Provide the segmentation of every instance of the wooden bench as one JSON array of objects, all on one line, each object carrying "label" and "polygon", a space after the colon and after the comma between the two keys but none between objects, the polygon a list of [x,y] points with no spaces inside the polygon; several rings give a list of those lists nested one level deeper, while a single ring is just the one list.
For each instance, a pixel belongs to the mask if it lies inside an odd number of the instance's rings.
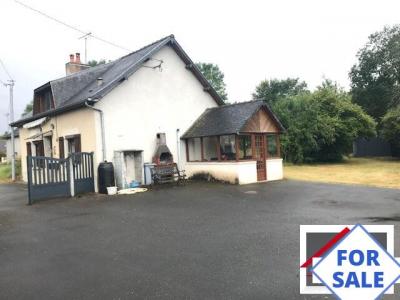
[{"label": "wooden bench", "polygon": [[186,179],[185,171],[183,170],[179,170],[179,169],[176,163],[172,163],[172,164],[161,165],[157,165],[152,168],[151,170],[151,174],[154,184],[159,184],[175,182],[178,184],[182,182]]}]

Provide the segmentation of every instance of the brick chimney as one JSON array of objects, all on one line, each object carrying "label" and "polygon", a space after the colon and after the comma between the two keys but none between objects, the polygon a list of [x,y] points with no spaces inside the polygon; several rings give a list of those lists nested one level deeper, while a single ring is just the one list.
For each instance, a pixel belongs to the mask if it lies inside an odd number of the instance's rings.
[{"label": "brick chimney", "polygon": [[81,64],[80,55],[80,53],[76,53],[75,59],[75,63],[77,64]]},{"label": "brick chimney", "polygon": [[86,69],[90,68],[90,66],[85,64],[81,63],[80,57],[80,53],[75,53],[75,56],[74,54],[70,54],[70,59],[68,63],[66,63],[66,75],[68,75],[79,72]]}]

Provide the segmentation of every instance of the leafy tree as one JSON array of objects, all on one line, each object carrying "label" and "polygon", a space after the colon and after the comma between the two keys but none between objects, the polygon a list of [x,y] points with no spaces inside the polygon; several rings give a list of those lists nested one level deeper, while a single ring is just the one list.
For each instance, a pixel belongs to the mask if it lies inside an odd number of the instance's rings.
[{"label": "leafy tree", "polygon": [[326,81],[312,93],[302,93],[284,98],[282,98],[273,105],[274,112],[277,114],[287,131],[281,138],[282,151],[286,160],[296,163],[320,161],[337,161],[341,160],[343,156],[352,152],[352,143],[355,138],[359,136],[371,137],[375,135],[375,121],[363,111],[361,107],[352,103],[350,95],[330,81]]},{"label": "leafy tree", "polygon": [[100,59],[99,61],[95,60],[92,60],[88,61],[88,63],[87,64],[92,67],[103,64],[106,64],[107,63],[105,59]]},{"label": "leafy tree", "polygon": [[31,114],[33,109],[33,100],[31,100],[25,107],[25,108],[22,114],[22,117],[25,117]]},{"label": "leafy tree", "polygon": [[222,99],[224,101],[228,100],[227,99],[226,85],[224,81],[224,74],[216,64],[199,62],[196,65],[202,73],[206,79],[210,82],[211,85],[219,95]]},{"label": "leafy tree", "polygon": [[379,121],[389,108],[396,107],[400,102],[400,24],[392,27],[386,27],[381,31],[370,35],[369,40],[365,46],[358,52],[358,62],[351,68],[350,75],[353,99],[355,102],[363,107],[365,111]]},{"label": "leafy tree", "polygon": [[279,99],[284,97],[296,95],[300,93],[307,92],[307,85],[304,81],[300,81],[299,78],[288,78],[280,80],[278,79],[265,80],[260,83],[256,88],[256,90],[253,94],[253,99],[261,99],[269,104],[273,104],[275,102]]},{"label": "leafy tree", "polygon": [[386,113],[382,119],[381,124],[382,122],[382,133],[385,139],[390,142],[394,151],[393,151],[395,155],[400,156],[400,106],[391,109]]}]

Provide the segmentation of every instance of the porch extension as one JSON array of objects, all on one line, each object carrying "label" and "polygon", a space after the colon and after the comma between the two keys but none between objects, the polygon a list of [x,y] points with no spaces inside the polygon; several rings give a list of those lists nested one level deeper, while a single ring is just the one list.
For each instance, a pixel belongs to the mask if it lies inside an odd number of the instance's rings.
[{"label": "porch extension", "polygon": [[199,174],[209,174],[217,179],[233,183],[244,184],[265,181],[278,180],[283,178],[282,163],[280,152],[280,141],[279,136],[284,132],[284,128],[268,106],[262,101],[250,101],[208,109],[202,114],[182,137],[185,141],[187,161],[185,167],[186,173],[189,177]]}]

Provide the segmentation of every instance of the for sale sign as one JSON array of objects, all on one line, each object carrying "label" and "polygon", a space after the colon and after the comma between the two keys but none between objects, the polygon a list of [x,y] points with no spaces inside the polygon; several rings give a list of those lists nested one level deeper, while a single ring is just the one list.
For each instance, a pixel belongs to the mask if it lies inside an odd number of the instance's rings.
[{"label": "for sale sign", "polygon": [[[305,287],[301,285],[301,293],[307,293],[307,289],[311,289],[316,288],[322,291],[321,287],[326,288],[328,292],[333,294],[340,299],[375,299],[379,298],[386,293],[393,293],[393,286],[400,277],[400,265],[393,256],[393,227],[390,235],[386,234],[385,245],[382,242],[382,236],[376,234],[380,232],[375,225],[373,229],[374,233],[373,235],[363,226],[359,224],[354,226],[345,226],[335,234],[311,256],[306,259],[301,265],[301,269],[306,270],[306,276],[311,278],[311,285]],[[304,247],[304,231],[301,238]],[[304,260],[304,248],[301,254]],[[311,293],[318,293],[316,289]],[[302,283],[307,282],[303,278]],[[389,231],[386,225],[386,231],[391,232]],[[388,250],[388,243],[391,249]],[[309,242],[314,240],[309,238]],[[378,236],[381,241],[378,241]]]}]

